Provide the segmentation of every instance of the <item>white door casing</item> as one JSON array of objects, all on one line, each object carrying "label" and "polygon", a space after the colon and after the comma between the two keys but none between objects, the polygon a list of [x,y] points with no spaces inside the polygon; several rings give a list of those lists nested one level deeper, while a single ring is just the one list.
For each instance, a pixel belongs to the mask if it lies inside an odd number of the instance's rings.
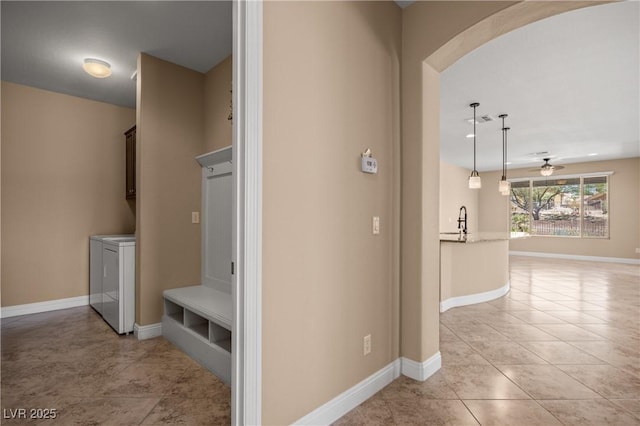
[{"label": "white door casing", "polygon": [[233,322],[232,341],[232,425],[260,425],[262,410],[261,403],[261,326],[262,308],[261,304],[262,220],[262,18],[263,5],[261,0],[234,0],[233,5],[233,143],[233,227],[232,244],[235,273],[232,278]]}]

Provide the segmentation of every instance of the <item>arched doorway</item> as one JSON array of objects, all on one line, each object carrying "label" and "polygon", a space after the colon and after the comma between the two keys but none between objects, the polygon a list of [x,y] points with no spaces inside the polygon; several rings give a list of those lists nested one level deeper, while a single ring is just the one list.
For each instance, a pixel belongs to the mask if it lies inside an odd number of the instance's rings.
[{"label": "arched doorway", "polygon": [[415,379],[424,380],[440,367],[439,342],[439,241],[438,237],[439,209],[439,179],[440,139],[439,122],[440,100],[440,73],[463,56],[485,43],[503,34],[541,19],[579,8],[607,3],[603,2],[584,1],[580,2],[417,2],[404,10],[403,21],[402,100],[402,174],[401,287],[401,355],[416,363],[410,370],[403,368],[403,373]]}]

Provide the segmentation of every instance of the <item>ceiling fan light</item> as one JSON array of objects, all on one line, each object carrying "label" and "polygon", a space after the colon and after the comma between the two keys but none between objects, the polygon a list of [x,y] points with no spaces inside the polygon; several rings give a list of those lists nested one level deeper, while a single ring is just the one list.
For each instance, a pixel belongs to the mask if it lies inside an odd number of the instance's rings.
[{"label": "ceiling fan light", "polygon": [[90,75],[96,78],[104,78],[109,77],[112,73],[110,64],[104,61],[98,59],[90,58],[85,58],[83,65],[83,69]]},{"label": "ceiling fan light", "polygon": [[546,165],[541,167],[540,172],[542,176],[551,176],[553,173],[553,167],[549,165]]}]

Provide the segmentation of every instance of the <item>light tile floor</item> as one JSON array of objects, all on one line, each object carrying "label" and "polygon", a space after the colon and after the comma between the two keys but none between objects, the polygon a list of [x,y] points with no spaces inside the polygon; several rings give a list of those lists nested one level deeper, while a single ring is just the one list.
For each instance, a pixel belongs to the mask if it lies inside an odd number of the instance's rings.
[{"label": "light tile floor", "polygon": [[335,423],[336,426],[355,425],[562,425],[640,425],[640,267],[632,265],[531,258],[511,256],[511,292],[505,296],[491,302],[452,309],[440,315],[440,346],[443,368],[423,383],[401,377]]},{"label": "light tile floor", "polygon": [[[2,424],[115,425],[230,425],[230,388],[162,337],[139,342],[134,336],[118,336],[89,306],[38,314],[3,319],[1,323],[2,346],[1,385]],[[25,408],[29,418],[31,409],[56,409],[56,418],[52,420],[10,419]]]},{"label": "light tile floor", "polygon": [[[640,425],[640,270],[639,266],[517,257],[511,257],[511,293],[492,302],[452,309],[441,314],[440,337],[443,368],[424,383],[401,377],[338,421],[336,425],[417,425],[440,424],[463,425]],[[56,420],[30,421],[2,418],[1,424],[119,425],[222,425],[230,423],[230,389],[163,338],[139,341],[132,336],[118,336],[89,307],[2,319],[1,403],[4,418],[17,408],[56,408]]]}]

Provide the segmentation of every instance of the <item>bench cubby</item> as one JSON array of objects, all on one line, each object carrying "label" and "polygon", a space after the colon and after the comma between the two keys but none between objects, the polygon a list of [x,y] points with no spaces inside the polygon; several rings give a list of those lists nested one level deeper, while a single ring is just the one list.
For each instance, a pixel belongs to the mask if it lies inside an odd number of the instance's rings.
[{"label": "bench cubby", "polygon": [[217,376],[227,384],[231,384],[231,295],[205,286],[188,287],[168,290],[164,291],[164,315],[162,321],[163,334],[166,338]]}]

